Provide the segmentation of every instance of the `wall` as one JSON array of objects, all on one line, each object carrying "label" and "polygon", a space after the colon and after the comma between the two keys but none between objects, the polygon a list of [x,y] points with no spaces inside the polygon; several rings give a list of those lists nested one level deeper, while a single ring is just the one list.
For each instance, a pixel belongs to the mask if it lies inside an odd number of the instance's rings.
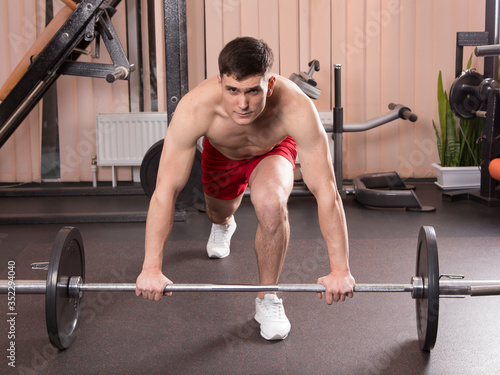
[{"label": "wall", "polygon": [[[365,172],[396,170],[404,177],[433,177],[431,163],[438,161],[432,119],[437,119],[436,83],[439,70],[443,71],[444,86],[449,88],[454,78],[456,31],[484,31],[485,1],[463,0],[187,0],[188,58],[190,87],[194,87],[206,77],[217,74],[217,55],[224,44],[236,36],[249,35],[265,39],[275,52],[274,72],[284,76],[308,70],[307,63],[314,58],[321,62],[321,71],[314,76],[323,93],[315,103],[319,111],[330,111],[333,105],[333,64],[342,64],[342,101],[345,123],[360,122],[386,112],[388,102],[402,102],[418,114],[419,120],[415,124],[400,120],[371,131],[344,135],[344,178],[351,178]],[[118,82],[111,85],[102,80],[78,77],[61,77],[57,82],[61,136],[61,180],[66,181],[91,181],[90,153],[95,151],[95,114],[107,112],[127,112],[129,104],[127,82]],[[0,35],[0,45],[6,53],[0,56],[0,85],[15,66],[16,59],[30,46],[37,34],[25,25],[33,25],[40,32],[39,9],[45,2],[41,0],[13,2],[0,0],[0,19],[3,31]],[[39,160],[36,156],[39,139],[39,109],[35,109],[11,140],[0,151],[0,182],[39,180]],[[123,2],[112,22],[126,47],[126,21]],[[162,32],[158,25],[163,16],[161,7],[155,6],[157,15],[156,32],[157,56],[163,56]],[[111,180],[109,168],[100,168],[98,176],[100,180]],[[121,168],[118,179],[130,179],[130,170]],[[164,111],[166,96],[162,91],[157,108]],[[483,60],[475,57],[472,64],[482,72]],[[158,73],[158,87],[164,87],[165,75]],[[463,58],[468,59],[472,49],[466,47]],[[21,23],[7,22],[8,19],[22,19]],[[12,44],[12,34],[21,42]],[[98,62],[106,62],[105,56]]]}]

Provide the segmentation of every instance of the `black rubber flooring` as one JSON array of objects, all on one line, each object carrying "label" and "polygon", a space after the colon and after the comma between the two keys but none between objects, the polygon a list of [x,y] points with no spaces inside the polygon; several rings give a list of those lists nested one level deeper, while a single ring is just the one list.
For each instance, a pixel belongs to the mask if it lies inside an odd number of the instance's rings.
[{"label": "black rubber flooring", "polygon": [[[142,300],[131,293],[101,293],[85,294],[76,340],[68,350],[59,352],[50,345],[45,328],[44,295],[16,295],[15,339],[9,339],[7,295],[0,296],[0,374],[446,374],[500,374],[500,297],[441,298],[439,330],[435,349],[430,353],[422,353],[418,347],[414,301],[408,293],[357,293],[352,300],[328,306],[313,293],[282,294],[292,329],[288,338],[281,342],[268,342],[260,337],[258,326],[253,320],[255,295],[251,293],[178,293],[157,303]],[[441,274],[463,274],[469,279],[500,279],[500,208],[491,208],[472,201],[449,202],[441,200],[441,191],[432,184],[417,184],[417,194],[423,204],[436,206],[436,213],[421,213],[363,208],[351,196],[344,200],[349,230],[352,273],[358,283],[408,283],[414,273],[418,230],[423,225],[434,225],[438,238]],[[253,245],[256,222],[250,201],[246,197],[236,215],[238,228],[233,238],[231,256],[221,260],[208,259],[204,250],[211,226],[204,214],[194,211],[187,213],[185,221],[176,222],[165,256],[164,273],[177,283],[258,283]],[[85,246],[87,282],[134,282],[141,268],[143,257],[144,222],[96,223],[74,223],[81,231]],[[311,197],[290,197],[289,210],[292,231],[289,250],[280,283],[312,283],[328,272],[328,264],[318,225],[315,200]],[[114,196],[0,197],[0,214],[26,213],[74,218],[77,212],[110,213],[125,212],[146,213],[148,201],[144,196]],[[46,271],[30,269],[30,263],[49,260],[52,243],[62,223],[0,225],[0,279],[7,279],[7,263],[14,260],[16,279],[45,279]],[[15,369],[9,366],[10,340],[15,343]]]}]

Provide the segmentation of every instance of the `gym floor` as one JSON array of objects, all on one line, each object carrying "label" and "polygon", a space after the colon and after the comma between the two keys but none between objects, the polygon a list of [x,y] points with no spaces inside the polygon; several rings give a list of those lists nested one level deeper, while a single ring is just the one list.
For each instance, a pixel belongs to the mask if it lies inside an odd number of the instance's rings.
[{"label": "gym floor", "polygon": [[[10,368],[5,354],[9,348],[7,316],[7,295],[0,296],[0,342],[3,353],[0,360],[0,372],[4,374],[393,374],[500,374],[500,328],[498,324],[500,297],[441,298],[437,346],[429,353],[421,352],[418,345],[415,317],[415,304],[409,293],[359,293],[346,302],[329,306],[314,293],[281,294],[292,328],[289,337],[280,342],[268,342],[261,338],[254,319],[254,293],[178,293],[159,302],[145,301],[131,293],[99,293],[85,294],[76,340],[68,350],[58,352],[50,344],[46,333],[44,295],[16,295],[15,368]],[[440,191],[433,183],[418,183],[416,192],[423,204],[437,207],[435,213],[418,213],[401,210],[368,209],[359,205],[351,195],[344,200],[349,229],[351,270],[358,283],[408,283],[414,274],[418,231],[422,225],[434,226],[437,232],[441,274],[463,274],[468,279],[500,279],[500,208],[491,208],[469,200],[456,202],[442,201]],[[114,196],[53,196],[39,197],[1,196],[0,219],[37,212],[38,217],[52,217],[57,224],[3,224],[0,228],[0,279],[7,279],[7,262],[14,260],[16,279],[45,279],[47,272],[29,269],[32,262],[48,261],[53,241],[64,220],[80,229],[85,246],[86,282],[134,282],[141,269],[143,257],[144,222],[110,223],[71,223],[87,213],[110,213],[144,217],[149,203],[144,195]],[[245,198],[235,216],[239,227],[233,237],[231,256],[221,260],[208,259],[204,248],[211,228],[204,213],[190,209],[185,220],[176,222],[165,254],[164,273],[177,283],[258,283],[253,245],[256,222],[250,200]],[[289,203],[291,240],[280,283],[313,283],[328,272],[326,249],[321,240],[314,197],[292,196]]]}]

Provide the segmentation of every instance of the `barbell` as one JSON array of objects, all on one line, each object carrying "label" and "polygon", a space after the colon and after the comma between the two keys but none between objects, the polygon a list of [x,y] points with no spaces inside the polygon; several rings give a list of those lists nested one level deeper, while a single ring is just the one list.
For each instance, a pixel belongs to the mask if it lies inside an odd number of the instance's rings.
[{"label": "barbell", "polygon": [[[48,263],[38,263],[37,267],[42,266],[47,269],[47,280],[0,280],[0,294],[45,294],[46,325],[50,342],[59,349],[63,350],[69,348],[75,338],[84,292],[135,292],[136,285],[132,283],[85,283],[85,261],[83,240],[79,230],[74,227],[64,227],[57,234]],[[433,227],[423,226],[418,234],[416,265],[416,276],[412,276],[409,284],[356,284],[353,292],[409,292],[416,303],[416,320],[419,345],[422,351],[429,351],[434,347],[437,336],[439,312],[439,299],[441,295],[472,296],[500,295],[500,280],[481,280],[471,281],[457,280],[463,276],[451,275],[440,275],[436,234]],[[320,284],[287,284],[267,285],[245,284],[171,284],[166,286],[165,292],[325,292],[325,287]]]}]

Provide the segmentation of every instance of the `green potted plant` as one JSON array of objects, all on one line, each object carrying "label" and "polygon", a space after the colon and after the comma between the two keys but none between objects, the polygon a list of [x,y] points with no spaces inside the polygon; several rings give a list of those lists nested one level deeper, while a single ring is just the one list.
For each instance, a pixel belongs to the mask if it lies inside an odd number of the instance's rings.
[{"label": "green potted plant", "polygon": [[[433,125],[436,135],[438,152],[441,162],[432,164],[436,171],[437,180],[436,184],[443,189],[453,189],[478,188],[480,185],[480,170],[478,166],[480,159],[480,142],[478,142],[481,132],[481,127],[482,119],[477,117],[469,120],[460,119],[458,127],[456,117],[451,109],[447,93],[443,88],[442,75],[440,70],[438,78],[437,92],[439,119],[439,129],[433,119]],[[472,60],[472,54],[467,66],[469,70]]]}]

